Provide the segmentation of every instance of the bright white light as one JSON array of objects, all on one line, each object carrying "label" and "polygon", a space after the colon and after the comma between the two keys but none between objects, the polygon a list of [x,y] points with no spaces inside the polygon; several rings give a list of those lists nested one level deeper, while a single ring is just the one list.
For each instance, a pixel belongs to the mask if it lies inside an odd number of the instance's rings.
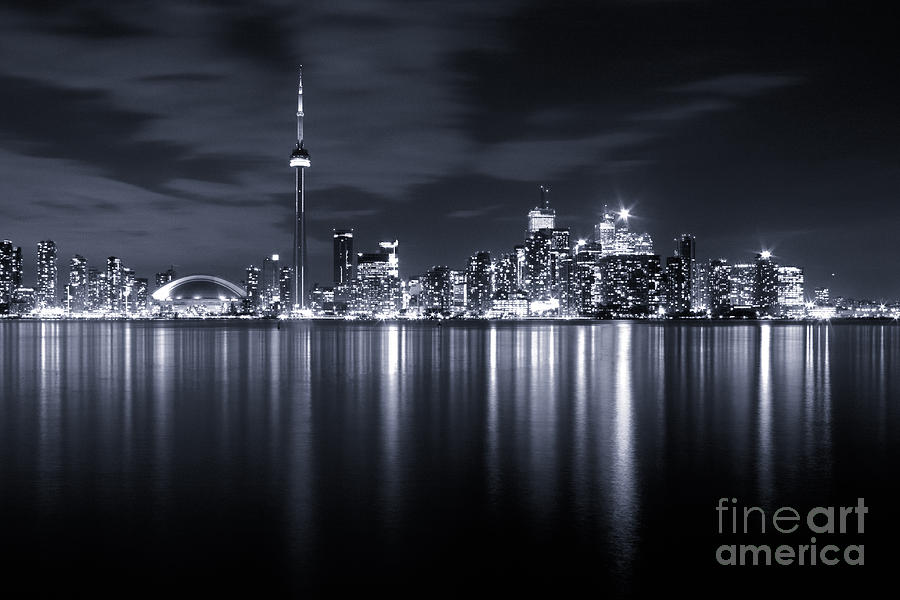
[{"label": "bright white light", "polygon": [[278,261],[279,259],[279,255],[277,254],[273,254],[271,260],[274,261]]},{"label": "bright white light", "polygon": [[767,250],[763,250],[761,253],[761,258],[764,259],[769,259],[771,256],[771,252]]},{"label": "bright white light", "polygon": [[630,215],[630,211],[629,209],[625,209],[623,208],[619,213],[620,218],[624,219],[622,220],[626,220],[628,219]]}]

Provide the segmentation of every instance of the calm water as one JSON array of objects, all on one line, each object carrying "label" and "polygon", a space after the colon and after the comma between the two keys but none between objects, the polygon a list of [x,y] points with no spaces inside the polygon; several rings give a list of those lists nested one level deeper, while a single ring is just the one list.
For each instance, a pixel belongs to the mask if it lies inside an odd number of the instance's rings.
[{"label": "calm water", "polygon": [[[433,595],[487,592],[572,592],[580,587],[610,595],[645,592],[661,582],[713,595],[718,586],[769,586],[782,580],[825,589],[837,583],[869,581],[895,568],[900,444],[900,325],[706,324],[398,324],[149,322],[0,322],[0,575],[5,583],[24,583],[44,592],[86,589],[105,595],[242,592],[270,595],[306,591],[329,596],[350,591]],[[715,565],[717,501],[722,496],[765,507],[853,504],[862,495],[869,505],[865,568],[730,568]]]}]

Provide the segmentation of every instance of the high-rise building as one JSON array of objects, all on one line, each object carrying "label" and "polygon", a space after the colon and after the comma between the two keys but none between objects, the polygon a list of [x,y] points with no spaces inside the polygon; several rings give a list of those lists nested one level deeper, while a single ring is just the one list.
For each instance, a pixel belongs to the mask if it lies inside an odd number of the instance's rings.
[{"label": "high-rise building", "polygon": [[293,279],[293,268],[290,266],[282,266],[280,269],[279,292],[279,297],[281,304],[281,312],[289,312],[291,308],[294,304],[292,295]]},{"label": "high-rise building", "polygon": [[246,278],[245,283],[247,296],[245,309],[249,312],[255,313],[261,310],[261,292],[260,285],[261,271],[259,267],[252,266],[246,267]]},{"label": "high-rise building", "polygon": [[451,270],[446,266],[433,266],[421,279],[422,294],[421,303],[422,307],[425,312],[444,313],[449,313],[452,302],[452,293]]},{"label": "high-rise building", "polygon": [[143,313],[147,311],[149,298],[149,282],[147,278],[136,278],[134,281],[134,285],[132,294],[133,300],[133,312],[138,313]]},{"label": "high-rise building", "polygon": [[85,311],[97,311],[103,308],[106,302],[104,293],[101,287],[101,278],[100,273],[96,267],[88,267],[86,277],[87,285],[85,307]]},{"label": "high-rise building", "polygon": [[730,284],[731,280],[731,269],[725,259],[715,259],[710,261],[708,271],[709,307],[712,316],[721,316],[726,314],[731,308],[731,288]]},{"label": "high-rise building", "polygon": [[526,241],[524,251],[525,265],[524,284],[523,288],[527,292],[529,300],[538,301],[549,300],[552,286],[552,276],[550,260],[552,237],[552,230],[544,228],[533,232]]},{"label": "high-rise building", "polygon": [[455,315],[460,315],[466,312],[469,298],[467,282],[467,272],[458,270],[450,270],[451,290],[451,312]]},{"label": "high-rise building", "polygon": [[37,284],[35,297],[35,301],[37,309],[53,308],[58,306],[58,293],[57,248],[55,242],[48,240],[38,242]]},{"label": "high-rise building", "polygon": [[495,270],[494,281],[494,295],[500,294],[508,296],[519,289],[519,284],[516,253],[502,255],[499,259]]},{"label": "high-rise building", "polygon": [[389,276],[396,278],[399,278],[398,240],[392,241],[383,241],[379,243],[380,252],[388,257]]},{"label": "high-rise building", "polygon": [[755,266],[755,286],[754,290],[755,300],[755,305],[762,314],[772,314],[775,310],[778,298],[778,286],[777,267],[768,251],[764,251],[756,255]]},{"label": "high-rise building", "polygon": [[0,304],[10,304],[12,303],[15,290],[22,286],[22,267],[21,248],[14,246],[10,240],[3,240],[0,244]]},{"label": "high-rise building", "polygon": [[351,281],[349,292],[349,307],[352,313],[368,315],[389,315],[398,313],[402,305],[402,287],[398,275],[398,265],[396,251],[397,243],[389,243],[390,248],[381,247],[381,251],[376,253],[358,253],[356,278]]},{"label": "high-rise building", "polygon": [[136,287],[136,275],[134,270],[123,266],[122,273],[122,292],[124,309],[127,314],[132,314],[138,311],[135,305]]},{"label": "high-rise building", "polygon": [[86,310],[88,301],[88,268],[86,259],[80,255],[74,255],[70,261],[69,276],[69,282],[67,290],[67,310],[70,312],[83,312]]},{"label": "high-rise building", "polygon": [[694,261],[691,271],[691,308],[692,312],[706,312],[710,307],[709,268],[710,266],[708,262]]},{"label": "high-rise building", "polygon": [[281,287],[280,255],[273,254],[264,258],[262,270],[262,309],[267,312],[274,311],[279,311],[282,307],[280,295]]},{"label": "high-rise building", "polygon": [[125,300],[124,269],[121,260],[113,255],[107,258],[106,281],[106,309],[112,312],[120,313],[125,310]]},{"label": "high-rise building", "polygon": [[542,185],[540,187],[541,200],[540,205],[531,210],[528,214],[528,223],[527,236],[542,229],[553,229],[555,226],[556,213],[555,209],[550,208],[549,197],[549,188]]},{"label": "high-rise building", "polygon": [[729,271],[729,298],[731,307],[736,308],[750,308],[756,305],[756,268],[755,264],[742,263],[732,265]]},{"label": "high-rise building", "polygon": [[777,301],[779,314],[793,318],[802,317],[805,308],[804,285],[804,273],[802,268],[794,266],[777,266]]},{"label": "high-rise building", "polygon": [[177,279],[177,274],[174,265],[165,271],[156,273],[155,277],[156,289],[158,289],[162,287],[168,283]]},{"label": "high-rise building", "polygon": [[612,253],[615,245],[616,223],[616,213],[609,209],[607,205],[604,205],[601,221],[594,226],[594,243],[599,244],[603,257]]},{"label": "high-rise building", "polygon": [[831,304],[830,289],[826,287],[814,288],[814,301],[817,306],[830,306]]},{"label": "high-rise building", "polygon": [[484,315],[490,310],[493,291],[492,286],[492,275],[491,256],[489,252],[481,251],[470,257],[466,269],[465,276],[467,295],[467,308],[470,313],[477,315]]},{"label": "high-rise building", "polygon": [[333,229],[333,281],[335,285],[340,285],[349,282],[353,277],[353,260],[354,256],[353,247],[353,229]]},{"label": "high-rise building", "polygon": [[302,69],[302,65],[299,71],[298,82],[297,127],[297,141],[290,158],[290,167],[295,168],[295,217],[294,222],[292,299],[297,302],[300,309],[306,309],[308,259],[307,252],[306,227],[305,168],[311,167],[310,156],[304,144],[303,117],[304,119]]},{"label": "high-rise building", "polygon": [[595,314],[604,302],[602,284],[602,270],[601,259],[603,255],[602,244],[597,241],[580,246],[574,259],[575,263],[572,285],[573,289],[574,305],[575,312],[579,315],[586,316]]},{"label": "high-rise building", "polygon": [[662,283],[661,264],[659,255],[622,255],[614,254],[601,258],[603,289],[603,295],[607,307],[621,314],[640,315],[656,314],[659,308]]},{"label": "high-rise building", "polygon": [[691,263],[689,259],[682,256],[671,256],[666,259],[665,280],[665,292],[667,313],[678,315],[687,314],[691,309],[691,289],[690,285]]}]

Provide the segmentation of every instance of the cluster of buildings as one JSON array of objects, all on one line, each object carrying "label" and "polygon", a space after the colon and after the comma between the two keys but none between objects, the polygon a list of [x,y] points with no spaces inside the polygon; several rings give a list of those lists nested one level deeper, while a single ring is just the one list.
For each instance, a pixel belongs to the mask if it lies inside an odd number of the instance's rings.
[{"label": "cluster of buildings", "polygon": [[265,257],[260,266],[248,266],[241,286],[207,274],[178,278],[174,266],[156,274],[151,294],[149,279],[139,277],[117,257],[109,257],[102,269],[91,265],[77,253],[68,260],[68,272],[60,274],[57,245],[49,240],[38,242],[34,286],[24,285],[22,250],[7,239],[0,242],[0,315],[75,317],[159,317],[225,315],[253,317],[418,318],[663,318],[668,317],[821,319],[839,317],[900,317],[900,305],[832,297],[826,287],[807,294],[802,267],[780,264],[765,250],[746,262],[732,263],[724,259],[698,260],[694,235],[683,234],[674,239],[670,256],[656,253],[651,235],[631,229],[628,210],[613,211],[605,208],[589,239],[573,239],[569,228],[557,226],[556,214],[543,187],[541,204],[528,212],[523,241],[504,253],[475,252],[460,269],[439,264],[409,279],[401,278],[398,240],[382,241],[374,252],[354,252],[354,230],[333,230],[333,284],[310,286],[304,310],[294,295],[294,267],[282,264],[278,254]]},{"label": "cluster of buildings", "polygon": [[148,306],[148,279],[136,277],[135,271],[124,265],[121,259],[113,256],[109,257],[104,267],[91,266],[83,256],[76,254],[69,260],[67,272],[60,279],[57,244],[49,239],[37,243],[36,275],[33,286],[25,286],[23,272],[22,249],[9,240],[1,240],[0,245],[0,314],[27,315],[36,313],[49,316],[80,314],[146,314]]},{"label": "cluster of buildings", "polygon": [[[333,230],[333,284],[310,287],[307,314],[351,318],[525,318],[529,317],[640,318],[689,317],[720,318],[771,318],[898,317],[900,306],[846,299],[833,302],[827,289],[816,289],[813,296],[807,296],[803,269],[798,266],[778,264],[769,251],[761,251],[747,262],[731,263],[725,259],[698,260],[695,236],[686,233],[674,239],[672,255],[656,254],[650,234],[631,230],[628,210],[612,211],[605,207],[590,239],[574,240],[568,227],[557,227],[556,213],[548,201],[548,190],[541,188],[542,202],[528,213],[523,243],[497,255],[487,251],[475,252],[461,269],[438,264],[422,274],[405,279],[400,276],[399,241],[381,241],[376,252],[354,252],[354,230]],[[293,314],[290,293],[291,267],[277,267],[277,255],[260,267],[252,266],[246,270],[247,312],[260,315]]]}]

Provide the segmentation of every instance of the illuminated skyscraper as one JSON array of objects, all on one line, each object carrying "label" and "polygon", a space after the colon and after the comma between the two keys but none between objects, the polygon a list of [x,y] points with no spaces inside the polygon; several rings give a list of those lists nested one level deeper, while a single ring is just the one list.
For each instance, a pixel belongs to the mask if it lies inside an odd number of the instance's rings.
[{"label": "illuminated skyscraper", "polygon": [[445,266],[435,266],[427,272],[421,279],[422,296],[421,305],[425,312],[444,313],[449,312],[452,304],[452,291],[451,270]]},{"label": "illuminated skyscraper", "polygon": [[804,285],[804,273],[802,268],[794,266],[777,266],[777,301],[779,314],[790,317],[802,317],[805,308]]},{"label": "illuminated skyscraper", "polygon": [[725,259],[716,259],[709,262],[708,271],[709,306],[712,316],[721,316],[727,313],[731,307],[730,285],[731,277],[731,269]]},{"label": "illuminated skyscraper", "polygon": [[491,257],[490,253],[482,251],[470,257],[465,274],[467,297],[467,308],[470,313],[483,316],[491,308],[492,288],[492,280]]},{"label": "illuminated skyscraper", "polygon": [[155,277],[156,289],[158,289],[162,287],[173,280],[177,279],[177,274],[174,265],[169,267],[170,268],[163,272],[158,272]]},{"label": "illuminated skyscraper", "polygon": [[690,260],[681,256],[671,256],[666,259],[665,280],[666,308],[668,313],[676,315],[682,315],[690,312],[691,304],[690,269],[691,265]]},{"label": "illuminated skyscraper", "polygon": [[280,268],[279,291],[279,296],[282,312],[289,311],[291,306],[293,306],[292,288],[293,286],[293,268],[289,266],[283,266]]},{"label": "illuminated skyscraper", "polygon": [[297,138],[296,145],[290,156],[290,166],[295,169],[295,210],[293,252],[293,276],[292,297],[301,310],[306,308],[307,280],[307,250],[305,214],[306,210],[305,191],[305,168],[311,167],[310,156],[304,145],[303,118],[303,97],[302,66],[300,66],[298,82],[297,127]]},{"label": "illuminated skyscraper", "polygon": [[398,240],[392,241],[383,241],[379,243],[381,253],[388,257],[389,276],[396,278],[399,278]]},{"label": "illuminated skyscraper", "polygon": [[57,260],[57,248],[55,242],[48,240],[38,242],[37,284],[35,297],[36,307],[39,309],[56,307],[58,303],[57,288],[58,281]]},{"label": "illuminated skyscraper", "polygon": [[660,302],[661,274],[661,263],[659,255],[618,255],[614,254],[601,258],[603,289],[603,294],[606,306],[622,314],[639,315],[655,314],[658,310]]},{"label": "illuminated skyscraper", "polygon": [[123,312],[125,308],[124,279],[124,272],[121,260],[113,255],[107,258],[106,281],[107,291],[106,302],[107,311],[115,312]]},{"label": "illuminated skyscraper", "polygon": [[70,312],[82,312],[86,310],[88,293],[88,273],[87,260],[82,256],[76,255],[70,260],[69,279],[69,283],[67,289],[67,310]]},{"label": "illuminated skyscraper", "polygon": [[755,268],[755,284],[754,289],[755,305],[762,314],[771,314],[774,310],[776,306],[778,298],[778,286],[777,267],[768,251],[764,251],[756,255]]},{"label": "illuminated skyscraper", "polygon": [[246,276],[245,287],[247,294],[246,304],[245,309],[253,313],[261,310],[260,285],[261,272],[259,267],[252,265],[246,268]]},{"label": "illuminated skyscraper", "polygon": [[733,308],[749,308],[754,306],[756,301],[755,288],[756,268],[755,264],[743,263],[732,265],[730,271],[730,280],[729,287],[730,303]]},{"label": "illuminated skyscraper", "polygon": [[345,284],[353,278],[353,230],[333,229],[333,281],[335,285]]},{"label": "illuminated skyscraper", "polygon": [[599,244],[603,257],[612,253],[615,244],[616,222],[616,213],[610,210],[607,205],[604,205],[601,221],[594,226],[594,241]]},{"label": "illuminated skyscraper", "polygon": [[527,234],[529,235],[541,229],[553,229],[555,226],[556,213],[555,209],[550,208],[549,199],[549,188],[542,185],[540,186],[541,200],[541,205],[532,209],[528,214],[528,225]]},{"label": "illuminated skyscraper", "polygon": [[0,244],[0,304],[8,304],[12,303],[15,290],[22,286],[21,248],[14,246],[10,240],[3,240]]},{"label": "illuminated skyscraper", "polygon": [[529,300],[549,300],[552,282],[550,260],[552,234],[550,229],[541,229],[532,233],[526,241],[525,246],[525,263],[524,288],[528,295]]}]

